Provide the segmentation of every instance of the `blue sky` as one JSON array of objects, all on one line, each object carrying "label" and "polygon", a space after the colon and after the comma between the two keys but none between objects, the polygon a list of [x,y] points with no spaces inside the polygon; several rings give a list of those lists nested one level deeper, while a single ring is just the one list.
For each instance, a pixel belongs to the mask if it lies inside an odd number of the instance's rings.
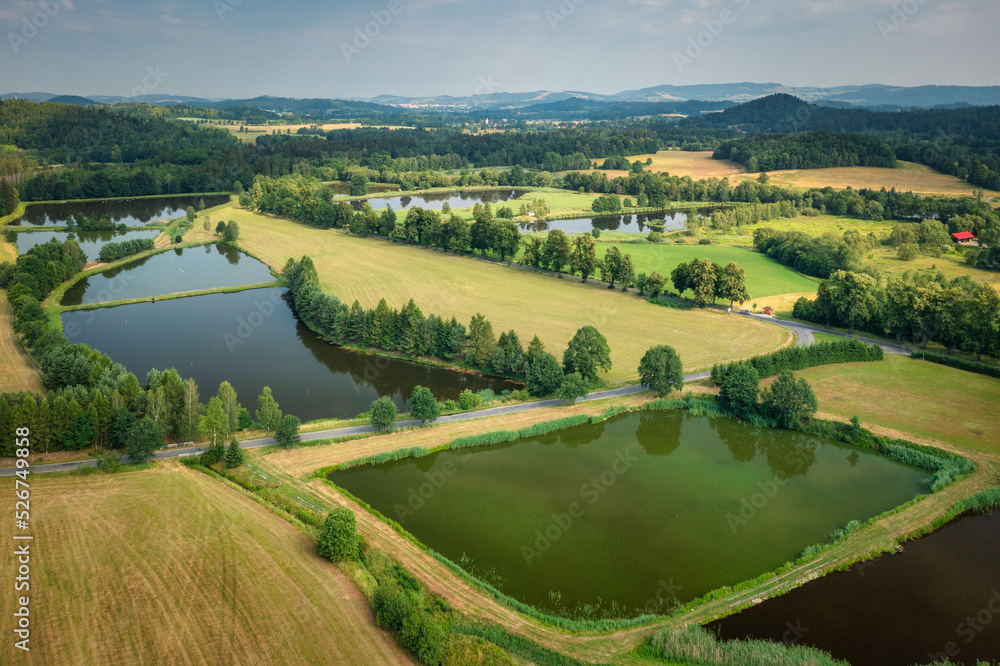
[{"label": "blue sky", "polygon": [[994,0],[553,0],[291,0],[280,3],[257,0],[188,0],[169,2],[110,0],[0,0],[0,91],[127,95],[142,92],[218,97],[250,97],[262,94],[301,97],[368,97],[383,93],[406,95],[469,95],[482,91],[579,90],[606,93],[661,84],[724,83],[738,81],[777,82],[799,86],[830,86],[866,83],[1000,85],[1000,42],[994,37],[1000,21],[1000,4]]}]

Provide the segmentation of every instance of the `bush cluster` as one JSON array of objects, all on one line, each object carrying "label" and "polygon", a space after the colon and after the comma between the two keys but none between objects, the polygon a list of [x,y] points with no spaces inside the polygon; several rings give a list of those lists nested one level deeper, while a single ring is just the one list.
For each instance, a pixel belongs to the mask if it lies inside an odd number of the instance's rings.
[{"label": "bush cluster", "polygon": [[153,239],[131,239],[119,243],[115,242],[110,242],[102,247],[99,254],[99,261],[106,263],[115,261],[146,251],[154,249],[154,243]]}]

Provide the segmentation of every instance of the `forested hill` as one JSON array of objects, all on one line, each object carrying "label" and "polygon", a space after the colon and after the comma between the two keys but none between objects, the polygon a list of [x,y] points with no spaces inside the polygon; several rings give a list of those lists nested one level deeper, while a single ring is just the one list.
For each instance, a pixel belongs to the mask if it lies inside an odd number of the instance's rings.
[{"label": "forested hill", "polygon": [[884,140],[876,136],[821,131],[786,135],[755,135],[723,142],[713,155],[717,159],[728,159],[744,165],[751,172],[807,168],[853,167],[858,166],[893,168],[897,165],[894,151]]},{"label": "forested hill", "polygon": [[807,103],[788,95],[776,94],[720,112],[682,121],[680,128],[723,131],[735,129],[744,134],[743,138],[722,143],[716,151],[715,158],[736,160],[752,171],[819,168],[833,166],[891,166],[891,158],[921,163],[980,187],[1000,190],[1000,106],[949,108],[891,112],[826,107]]},{"label": "forested hill", "polygon": [[811,104],[787,94],[775,94],[736,106],[718,113],[688,118],[681,122],[680,126],[708,128],[737,128],[746,133],[778,133],[825,130],[833,132],[875,132],[904,133],[922,137],[931,137],[940,133],[955,136],[973,134],[988,137],[1000,137],[1000,106],[970,106],[966,107],[883,112],[866,109],[834,107]]},{"label": "forested hill", "polygon": [[169,161],[183,163],[206,158],[212,152],[224,150],[238,144],[237,139],[225,131],[197,128],[150,117],[146,118],[100,107],[87,107],[67,104],[39,103],[20,100],[0,101],[0,144],[13,145],[54,163],[71,164],[77,162],[110,163],[131,163],[149,160]]}]

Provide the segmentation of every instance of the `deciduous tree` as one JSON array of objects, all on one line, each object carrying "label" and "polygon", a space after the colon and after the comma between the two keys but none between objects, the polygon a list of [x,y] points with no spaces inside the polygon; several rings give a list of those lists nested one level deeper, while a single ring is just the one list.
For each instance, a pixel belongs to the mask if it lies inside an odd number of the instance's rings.
[{"label": "deciduous tree", "polygon": [[644,355],[638,368],[641,384],[652,391],[659,397],[664,397],[673,390],[680,390],[683,385],[683,369],[681,361],[673,347],[666,345],[651,347]]}]

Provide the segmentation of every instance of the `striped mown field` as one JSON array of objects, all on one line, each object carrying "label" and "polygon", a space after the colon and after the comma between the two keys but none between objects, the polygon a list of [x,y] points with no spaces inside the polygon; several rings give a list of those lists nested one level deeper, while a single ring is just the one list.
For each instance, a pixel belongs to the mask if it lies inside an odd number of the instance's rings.
[{"label": "striped mown field", "polygon": [[[291,524],[234,489],[177,463],[160,463],[153,469],[107,476],[31,477],[31,652],[23,655],[8,638],[0,648],[0,663],[9,664],[371,664],[412,663],[386,633],[377,628],[364,596],[340,569],[316,555],[314,546]],[[5,506],[13,510],[14,479],[6,476],[0,483]],[[0,612],[12,618],[16,603],[13,589],[0,600]],[[13,556],[0,559],[0,575],[10,582],[15,578]],[[12,544],[13,519],[0,526],[0,539]]]},{"label": "striped mown field", "polygon": [[739,317],[699,310],[683,311],[651,305],[639,297],[588,284],[429,249],[352,236],[337,230],[326,231],[272,217],[232,208],[224,217],[238,221],[241,231],[240,246],[279,269],[289,258],[310,255],[315,261],[324,290],[349,303],[356,299],[366,307],[374,307],[383,296],[392,307],[403,307],[411,297],[425,314],[455,316],[465,323],[479,311],[491,321],[496,334],[514,328],[525,345],[536,333],[558,358],[577,329],[592,324],[608,338],[614,367],[607,377],[610,382],[636,378],[639,360],[650,346],[667,343],[677,348],[686,369],[705,367],[724,360],[741,358],[775,349],[788,340],[784,329]]}]

